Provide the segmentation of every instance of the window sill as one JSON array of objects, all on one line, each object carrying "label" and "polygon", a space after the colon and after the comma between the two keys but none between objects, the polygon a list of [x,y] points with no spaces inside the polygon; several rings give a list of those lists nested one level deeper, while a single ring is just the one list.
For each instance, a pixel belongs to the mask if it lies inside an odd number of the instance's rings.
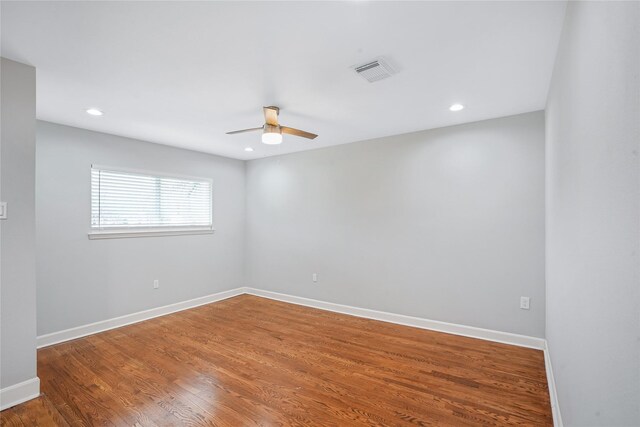
[{"label": "window sill", "polygon": [[102,239],[135,238],[140,237],[155,237],[172,236],[189,235],[212,234],[214,233],[215,229],[211,228],[169,228],[165,229],[152,229],[112,230],[97,230],[88,232],[88,236],[89,240]]}]

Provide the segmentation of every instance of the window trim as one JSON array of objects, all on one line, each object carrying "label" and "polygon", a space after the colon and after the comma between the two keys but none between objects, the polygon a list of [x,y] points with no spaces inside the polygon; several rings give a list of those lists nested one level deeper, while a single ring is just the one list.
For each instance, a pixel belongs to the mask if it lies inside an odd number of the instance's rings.
[{"label": "window trim", "polygon": [[93,169],[153,176],[209,182],[210,196],[210,204],[211,226],[187,226],[177,227],[173,226],[159,227],[127,227],[91,228],[92,214],[91,203],[92,191],[90,187],[89,229],[88,236],[89,240],[143,237],[154,237],[188,235],[213,234],[215,231],[213,220],[213,180],[206,177],[169,173],[140,169],[132,168],[110,166],[99,164],[91,164],[89,171],[89,184],[91,187],[91,174]]},{"label": "window trim", "polygon": [[139,228],[133,228],[125,229],[123,228],[107,230],[97,230],[88,232],[88,237],[91,240],[108,239],[143,237],[157,237],[168,236],[189,235],[212,234],[216,231],[213,227],[195,228],[197,227],[167,227],[167,229],[159,229],[156,227],[147,229]]}]

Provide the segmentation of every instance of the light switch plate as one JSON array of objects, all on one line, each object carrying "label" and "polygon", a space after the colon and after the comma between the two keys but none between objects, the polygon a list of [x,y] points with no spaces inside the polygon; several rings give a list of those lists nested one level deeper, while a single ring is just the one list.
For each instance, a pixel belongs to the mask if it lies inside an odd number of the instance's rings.
[{"label": "light switch plate", "polygon": [[3,220],[7,219],[7,211],[8,207],[7,206],[7,202],[0,202],[0,219]]}]

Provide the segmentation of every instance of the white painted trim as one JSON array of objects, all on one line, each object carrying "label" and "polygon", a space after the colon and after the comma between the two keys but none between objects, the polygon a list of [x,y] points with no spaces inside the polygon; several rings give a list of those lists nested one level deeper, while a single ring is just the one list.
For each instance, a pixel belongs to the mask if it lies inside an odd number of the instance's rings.
[{"label": "white painted trim", "polygon": [[397,314],[306,298],[246,287],[238,288],[155,308],[55,332],[38,336],[38,348],[40,348],[113,329],[161,316],[192,308],[244,294],[248,294],[304,306],[360,317],[451,334],[537,349],[546,351],[546,339],[475,327]]},{"label": "white painted trim", "polygon": [[549,352],[548,343],[545,339],[544,358],[545,356],[545,369],[546,373],[552,411],[553,418],[553,422],[555,427],[563,427],[563,425],[558,399],[555,381]]},{"label": "white painted trim", "polygon": [[130,314],[64,330],[40,336],[37,337],[37,347],[40,348],[94,334],[161,316],[188,309],[218,301],[233,297],[244,293],[244,288],[238,288],[185,301]]},{"label": "white painted trim", "polygon": [[128,229],[106,230],[97,230],[88,232],[88,237],[90,240],[103,239],[126,238],[141,237],[156,237],[167,236],[188,235],[213,234],[215,230],[211,227],[201,228],[164,228],[142,229],[138,228]]},{"label": "white painted trim", "polygon": [[38,377],[34,377],[34,378],[0,389],[0,411],[4,410],[37,397],[40,395],[40,381]]},{"label": "white painted trim", "polygon": [[469,326],[450,323],[415,317],[355,307],[278,293],[251,288],[245,288],[246,293],[267,298],[344,314],[403,325],[463,336],[542,350],[545,350],[545,339]]},{"label": "white painted trim", "polygon": [[350,306],[289,295],[247,287],[240,287],[234,289],[190,300],[151,309],[43,335],[37,337],[38,348],[44,347],[153,318],[207,304],[244,294],[248,294],[349,315],[452,334],[542,350],[546,350],[546,339],[486,329],[409,316]]}]

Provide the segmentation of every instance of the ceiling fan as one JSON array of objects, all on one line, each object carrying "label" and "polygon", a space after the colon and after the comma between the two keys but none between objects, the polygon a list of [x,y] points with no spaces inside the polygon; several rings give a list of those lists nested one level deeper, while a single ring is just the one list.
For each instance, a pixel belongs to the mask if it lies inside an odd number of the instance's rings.
[{"label": "ceiling fan", "polygon": [[259,127],[227,132],[228,135],[262,130],[262,142],[266,144],[273,145],[280,144],[282,141],[282,133],[311,139],[315,139],[318,135],[312,133],[289,127],[281,126],[278,122],[279,108],[275,106],[269,106],[267,107],[263,107],[265,122],[263,126]]}]

